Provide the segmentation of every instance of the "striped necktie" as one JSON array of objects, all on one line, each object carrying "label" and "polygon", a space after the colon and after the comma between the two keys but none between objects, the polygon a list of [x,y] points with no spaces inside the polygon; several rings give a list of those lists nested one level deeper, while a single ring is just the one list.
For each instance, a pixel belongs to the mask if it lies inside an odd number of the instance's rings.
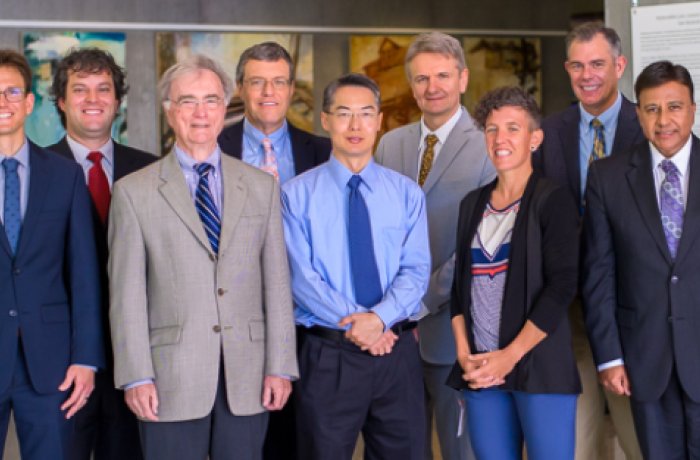
[{"label": "striped necktie", "polygon": [[199,179],[195,195],[195,206],[209,240],[212,249],[215,254],[218,254],[221,225],[220,216],[215,204],[209,185],[209,174],[213,167],[210,163],[198,163],[194,167],[199,176]]},{"label": "striped necktie", "polygon": [[605,157],[605,147],[604,126],[598,118],[594,118],[590,123],[590,124],[594,131],[594,135],[593,146],[591,153],[589,157],[589,165],[594,161]]}]

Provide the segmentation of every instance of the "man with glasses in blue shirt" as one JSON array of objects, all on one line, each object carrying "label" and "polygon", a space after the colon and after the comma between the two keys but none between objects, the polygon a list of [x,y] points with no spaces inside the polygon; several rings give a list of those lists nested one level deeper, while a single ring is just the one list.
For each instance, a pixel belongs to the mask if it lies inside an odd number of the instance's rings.
[{"label": "man with glasses in blue shirt", "polygon": [[330,83],[324,92],[322,123],[330,135],[333,149],[328,162],[289,181],[283,186],[282,207],[300,345],[299,359],[302,378],[296,388],[297,431],[299,440],[298,457],[305,459],[350,459],[359,433],[363,434],[367,459],[421,459],[424,452],[425,416],[421,364],[411,316],[418,312],[430,276],[430,262],[424,194],[415,182],[374,162],[372,152],[381,121],[379,88],[365,75],[349,74]]}]

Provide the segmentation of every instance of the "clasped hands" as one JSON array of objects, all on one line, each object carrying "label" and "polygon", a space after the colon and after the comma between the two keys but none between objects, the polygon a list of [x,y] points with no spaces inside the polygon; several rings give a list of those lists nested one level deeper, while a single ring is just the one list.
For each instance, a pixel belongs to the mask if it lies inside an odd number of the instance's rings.
[{"label": "clasped hands", "polygon": [[475,354],[467,354],[458,356],[458,361],[464,372],[462,378],[467,381],[470,388],[475,389],[482,389],[502,385],[505,381],[505,377],[511,372],[515,365],[520,359],[514,351],[507,347],[503,349],[485,353]]},{"label": "clasped hands", "polygon": [[390,329],[384,331],[385,325],[379,316],[371,311],[367,313],[356,313],[346,316],[338,323],[339,327],[345,328],[346,326],[350,326],[345,333],[346,338],[359,347],[364,351],[368,351],[372,356],[382,356],[391,352],[399,337]]}]

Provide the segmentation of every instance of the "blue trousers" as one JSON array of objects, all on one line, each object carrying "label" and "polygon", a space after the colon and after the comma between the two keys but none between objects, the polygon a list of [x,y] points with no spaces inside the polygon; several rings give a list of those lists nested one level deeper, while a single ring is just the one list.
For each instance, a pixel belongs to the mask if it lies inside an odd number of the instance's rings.
[{"label": "blue trousers", "polygon": [[473,449],[478,460],[521,460],[524,440],[529,460],[559,460],[574,459],[575,445],[575,423],[577,395],[561,394],[536,394],[496,389],[489,389],[478,391],[463,391],[468,413],[468,427]]}]

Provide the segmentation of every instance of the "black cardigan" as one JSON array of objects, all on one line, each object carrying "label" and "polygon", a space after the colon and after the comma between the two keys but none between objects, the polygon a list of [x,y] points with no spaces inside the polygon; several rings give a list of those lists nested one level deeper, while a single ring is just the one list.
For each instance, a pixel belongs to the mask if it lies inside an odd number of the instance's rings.
[{"label": "black cardigan", "polygon": [[[511,238],[511,249],[502,307],[499,342],[499,348],[503,348],[513,341],[529,319],[548,336],[520,360],[499,388],[532,393],[581,393],[581,386],[573,354],[568,316],[568,309],[577,289],[579,236],[577,207],[573,198],[566,188],[533,174],[529,179],[523,195]],[[461,202],[458,224],[455,277],[451,302],[452,316],[464,315],[470,350],[475,350],[473,334],[470,326],[471,288],[471,243],[481,221],[484,210],[497,183],[498,178],[491,183],[468,194]],[[468,389],[468,383],[462,379],[463,370],[457,361],[446,383],[456,389]]]}]

